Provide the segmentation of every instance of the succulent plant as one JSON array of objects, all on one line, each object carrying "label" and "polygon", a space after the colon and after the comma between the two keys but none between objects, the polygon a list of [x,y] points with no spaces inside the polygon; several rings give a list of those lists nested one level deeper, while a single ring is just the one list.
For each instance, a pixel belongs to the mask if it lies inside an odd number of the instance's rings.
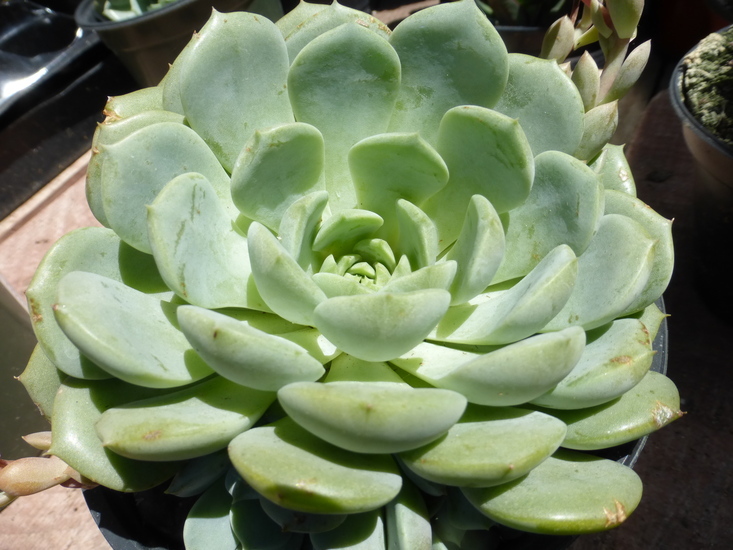
[{"label": "succulent plant", "polygon": [[679,417],[679,394],[667,376],[651,371],[652,342],[664,316],[654,304],[666,288],[674,265],[670,223],[639,200],[621,147],[606,144],[616,122],[589,119],[581,92],[555,61],[507,53],[497,33],[472,0],[420,10],[391,32],[371,16],[340,6],[302,3],[276,24],[249,13],[216,13],[176,60],[162,84],[110,100],[94,141],[87,181],[88,204],[104,227],[80,229],[61,238],[41,263],[27,294],[39,344],[21,380],[52,423],[52,437],[37,444],[56,459],[22,459],[0,470],[0,486],[11,498],[24,493],[20,481],[32,480],[33,490],[58,482],[93,484],[131,493],[169,482],[169,493],[200,496],[183,530],[187,548],[385,548],[465,548],[492,535],[494,523],[537,533],[585,533],[617,526],[636,508],[642,484],[631,468],[589,453],[636,439]]},{"label": "succulent plant", "polygon": [[94,3],[95,10],[105,18],[114,21],[122,21],[143,15],[147,13],[179,1],[176,0],[95,0]]},{"label": "succulent plant", "polygon": [[560,15],[568,11],[574,0],[476,0],[477,5],[486,13],[495,24],[504,25],[533,26],[546,27]]}]

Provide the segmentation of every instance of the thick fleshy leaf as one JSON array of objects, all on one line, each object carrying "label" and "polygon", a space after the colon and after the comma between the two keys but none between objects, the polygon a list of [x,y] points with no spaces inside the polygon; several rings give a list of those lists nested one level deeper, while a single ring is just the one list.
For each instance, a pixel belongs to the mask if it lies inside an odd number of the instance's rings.
[{"label": "thick fleshy leaf", "polygon": [[105,115],[114,119],[120,119],[130,117],[146,111],[164,109],[162,96],[163,92],[159,86],[143,88],[129,93],[109,98],[105,106],[104,111]]},{"label": "thick fleshy leaf", "polygon": [[236,437],[230,444],[229,451],[232,462],[244,480],[262,495],[279,505],[294,510],[312,513],[357,513],[377,509],[393,499],[401,489],[401,478],[392,459],[386,455],[366,455],[349,452],[322,441],[287,418],[269,426],[253,428]]},{"label": "thick fleshy leaf", "polygon": [[463,227],[457,240],[445,256],[447,260],[455,260],[457,264],[457,273],[450,288],[453,305],[464,303],[481,293],[489,286],[502,261],[505,249],[504,231],[498,215],[489,200],[480,195],[474,195],[471,200],[463,222]]},{"label": "thick fleshy leaf", "polygon": [[429,288],[449,290],[455,277],[458,265],[456,261],[449,260],[441,262],[421,268],[406,275],[392,278],[383,286],[381,290],[387,292],[407,292]]},{"label": "thick fleshy leaf", "polygon": [[545,151],[552,150],[573,154],[580,144],[583,133],[584,106],[578,90],[570,79],[554,61],[540,59],[521,54],[509,54],[509,76],[506,89],[495,107],[497,111],[518,120],[530,144],[535,156]]},{"label": "thick fleshy leaf", "polygon": [[429,337],[434,340],[457,343],[485,345],[505,344],[530,336],[544,327],[561,310],[573,291],[578,269],[578,261],[571,249],[565,245],[561,245],[548,254],[525,278],[509,289],[486,294],[478,297],[483,298],[480,303],[455,306],[450,309]]},{"label": "thick fleshy leaf", "polygon": [[585,333],[580,327],[572,327],[563,331],[534,336],[495,350],[483,350],[474,352],[426,343],[421,344],[392,363],[434,386],[454,390],[466,396],[469,402],[489,406],[501,406],[520,405],[545,393],[570,373],[580,358],[585,342]]},{"label": "thick fleshy leaf", "polygon": [[568,448],[582,450],[591,450],[607,448],[638,439],[659,429],[682,416],[679,393],[673,382],[662,374],[650,370],[636,386],[614,401],[607,404],[587,409],[562,411],[558,410],[547,410],[546,412],[563,420],[568,426],[568,432],[562,446]]},{"label": "thick fleshy leaf", "polygon": [[286,40],[286,44],[291,63],[299,52],[312,40],[330,30],[347,23],[355,23],[370,30],[385,39],[389,37],[391,31],[384,23],[362,11],[350,8],[336,2],[326,5],[301,1],[297,6],[276,23]]},{"label": "thick fleshy leaf", "polygon": [[332,530],[342,524],[348,516],[343,514],[313,514],[295,511],[284,508],[264,498],[260,498],[260,502],[263,510],[269,518],[279,525],[283,532],[304,533],[318,533]]},{"label": "thick fleshy leaf", "polygon": [[637,195],[635,183],[627,160],[623,151],[623,146],[617,145],[607,144],[602,151],[590,166],[598,173],[600,181],[606,190],[613,190],[623,192],[634,197]]},{"label": "thick fleshy leaf", "polygon": [[134,492],[151,488],[170,478],[180,465],[168,462],[143,462],[126,458],[104,448],[95,431],[95,423],[108,408],[155,395],[153,390],[123,383],[118,380],[84,381],[67,378],[61,386],[55,400],[52,430],[52,445],[49,452],[63,460],[83,476],[116,491]]},{"label": "thick fleshy leaf", "polygon": [[403,74],[399,97],[390,126],[390,131],[405,132],[417,131],[430,143],[435,143],[439,124],[445,112],[458,105],[474,105],[490,107],[496,102],[504,89],[507,77],[507,62],[506,49],[498,33],[477,6],[470,2],[451,2],[419,11],[401,23],[391,35],[390,42],[399,55]]},{"label": "thick fleshy leaf", "polygon": [[590,533],[617,527],[634,511],[641,498],[642,482],[633,470],[616,462],[570,451],[560,451],[535,468],[525,477],[509,484],[489,488],[473,489],[464,489],[464,493],[472,503],[491,519],[516,529],[537,533],[558,535]]},{"label": "thick fleshy leaf", "polygon": [[175,306],[152,296],[148,296],[121,283],[96,274],[76,271],[66,275],[59,283],[57,303],[54,308],[56,319],[67,337],[88,357],[107,372],[126,382],[152,388],[165,388],[181,386],[200,379],[213,372],[193,350],[183,334],[175,326],[169,316],[175,315]]},{"label": "thick fleshy leaf", "polygon": [[268,306],[276,313],[290,322],[306,325],[313,325],[313,311],[317,305],[326,299],[325,295],[288,253],[270,231],[255,221],[249,228],[248,237],[248,248],[252,272],[258,291]]},{"label": "thick fleshy leaf", "polygon": [[563,422],[547,414],[509,407],[491,408],[471,406],[459,423],[453,426],[444,437],[432,444],[400,454],[402,461],[418,475],[434,482],[463,487],[487,487],[506,483],[525,475],[555,452],[565,437],[566,427]]},{"label": "thick fleshy leaf", "polygon": [[386,362],[372,362],[361,360],[347,354],[342,354],[333,360],[323,382],[387,382],[409,386]]},{"label": "thick fleshy leaf", "polygon": [[284,214],[280,224],[278,233],[283,247],[298,264],[302,269],[307,269],[315,263],[312,245],[318,225],[320,224],[322,215],[327,205],[328,196],[326,192],[315,192],[298,200],[289,207]]},{"label": "thick fleshy leaf", "polygon": [[278,400],[290,417],[307,430],[330,443],[353,452],[373,454],[392,454],[425,445],[445,433],[462,415],[466,405],[466,398],[452,390],[413,388],[401,383],[379,382],[344,381],[325,384],[301,382],[288,385],[278,390]]},{"label": "thick fleshy leaf", "polygon": [[356,243],[374,234],[383,224],[382,216],[368,210],[354,209],[344,209],[325,219],[318,231],[312,245],[313,249],[324,254],[333,254],[339,256],[351,252]]},{"label": "thick fleshy leaf", "polygon": [[434,223],[428,215],[422,210],[408,201],[401,199],[397,201],[397,215],[399,231],[399,235],[396,254],[400,256],[406,256],[409,260],[409,264],[412,270],[416,270],[434,264],[440,249],[437,231]]},{"label": "thick fleshy leaf", "polygon": [[556,151],[548,151],[535,157],[535,178],[529,197],[522,205],[505,214],[506,236],[506,255],[493,282],[496,283],[528,274],[554,247],[564,244],[570,246],[578,257],[585,251],[598,227],[603,211],[604,200],[603,189],[596,174],[583,163],[569,155]]},{"label": "thick fleshy leaf", "polygon": [[146,126],[160,122],[171,122],[183,124],[184,118],[180,114],[162,110],[149,110],[120,119],[113,118],[108,116],[105,121],[98,125],[93,137],[92,148],[92,153],[87,170],[85,186],[86,197],[90,208],[98,221],[104,225],[109,226],[104,210],[102,192],[102,167],[105,155],[101,152],[99,148],[121,140],[130,134]]},{"label": "thick fleshy leaf", "polygon": [[344,351],[361,359],[372,361],[384,361],[400,356],[425,339],[445,313],[449,306],[450,295],[446,290],[426,289],[410,292],[399,293],[383,292],[361,295],[335,297],[321,302],[315,309],[313,317],[315,325],[327,339]]},{"label": "thick fleshy leaf", "polygon": [[231,466],[226,449],[221,450],[196,458],[187,461],[176,474],[164,492],[183,498],[199,495],[204,492],[227,473]]},{"label": "thick fleshy leaf", "polygon": [[216,312],[190,306],[183,306],[178,309],[178,319],[182,330],[194,348],[208,364],[222,376],[238,384],[265,391],[274,391],[287,384],[298,381],[314,381],[320,378],[325,371],[320,362],[309,355],[305,349],[282,337],[266,333],[246,323]]},{"label": "thick fleshy leaf", "polygon": [[19,375],[18,379],[23,385],[29,396],[46,420],[51,420],[55,396],[66,374],[58,369],[47,357],[39,345],[36,345],[23,372]]},{"label": "thick fleshy leaf", "polygon": [[230,512],[230,519],[231,527],[240,544],[238,548],[245,550],[296,550],[301,548],[302,540],[302,535],[285,531],[266,514],[261,505],[259,499],[234,499]]},{"label": "thick fleshy leaf", "polygon": [[410,134],[381,134],[359,141],[349,152],[349,165],[356,192],[358,208],[372,211],[380,215],[386,221],[381,233],[392,240],[396,234],[395,207],[397,200],[404,199],[419,206],[429,197],[441,189],[448,182],[448,170],[443,159],[431,146],[416,133]]},{"label": "thick fleshy leaf", "polygon": [[343,524],[331,531],[312,535],[311,540],[314,550],[387,550],[383,521],[379,511],[365,513],[349,515]]},{"label": "thick fleshy leaf", "polygon": [[584,126],[583,135],[579,146],[574,155],[578,158],[584,160],[589,160],[595,157],[609,141],[615,132],[618,125],[618,102],[614,101],[596,107],[584,114]]},{"label": "thick fleshy leaf", "polygon": [[626,308],[626,312],[631,313],[637,311],[658,299],[666,289],[671,278],[674,266],[674,249],[672,237],[672,221],[668,220],[657,213],[641,201],[626,193],[619,191],[608,190],[605,194],[605,213],[610,214],[622,214],[640,223],[651,238],[655,240],[653,262],[649,279],[644,290],[636,300]]},{"label": "thick fleshy leaf", "polygon": [[421,494],[413,484],[404,482],[402,489],[397,497],[386,506],[385,513],[386,532],[390,550],[430,550],[432,546],[432,530],[428,511]]},{"label": "thick fleshy leaf", "polygon": [[625,312],[639,297],[645,289],[652,269],[654,256],[654,243],[643,226],[630,218],[619,214],[609,214],[602,217],[598,230],[585,252],[579,257],[577,281],[568,301],[556,317],[546,326],[545,330],[557,330],[573,325],[581,325],[587,330],[604,325]]},{"label": "thick fleshy leaf", "polygon": [[575,368],[554,388],[547,393],[533,400],[533,404],[560,409],[576,409],[590,407],[607,402],[620,396],[640,382],[651,366],[654,353],[652,349],[648,331],[641,321],[634,319],[618,319],[606,327],[602,327],[588,334],[588,342]]},{"label": "thick fleshy leaf", "polygon": [[67,234],[53,245],[40,264],[26,292],[33,328],[41,348],[52,363],[66,374],[82,379],[94,379],[109,378],[108,374],[79,352],[78,348],[71,342],[58,325],[53,313],[53,307],[56,302],[58,282],[70,271],[83,271],[98,274],[124,283],[145,293],[170,293],[158,274],[152,256],[141,253],[125,244],[109,229],[92,227],[80,229]]},{"label": "thick fleshy leaf", "polygon": [[525,200],[530,192],[534,175],[534,164],[529,143],[522,129],[517,121],[500,113],[485,108],[468,105],[454,108],[447,112],[440,122],[436,148],[444,159],[450,173],[449,183],[425,204],[424,209],[436,224],[443,249],[456,239],[461,231],[462,221],[472,196],[477,194],[485,196],[499,213],[515,208]]},{"label": "thick fleshy leaf", "polygon": [[312,192],[325,189],[323,177],[324,153],[323,137],[315,127],[301,123],[291,123],[256,131],[242,151],[233,168],[231,190],[234,203],[244,215],[265,225],[273,230],[278,230],[285,211],[296,201]]},{"label": "thick fleshy leaf", "polygon": [[356,206],[356,199],[349,172],[347,158],[349,149],[360,140],[385,131],[396,100],[400,77],[400,61],[395,51],[384,38],[356,23],[347,23],[325,33],[314,39],[303,48],[293,62],[288,75],[288,90],[295,115],[298,121],[314,125],[322,132],[326,147],[326,187],[330,197],[330,206],[334,212]]},{"label": "thick fleshy leaf", "polygon": [[214,10],[212,17],[194,38],[194,43],[180,71],[179,80],[181,102],[186,119],[195,132],[202,137],[226,169],[230,172],[242,148],[256,129],[292,122],[293,118],[286,87],[289,62],[283,38],[276,26],[267,18],[244,12],[222,14]]},{"label": "thick fleshy leaf", "polygon": [[107,409],[96,423],[97,434],[105,447],[127,458],[151,461],[185,460],[205,455],[224,448],[234,437],[253,426],[275,399],[274,392],[264,392],[241,386],[221,377],[215,377],[178,391]]},{"label": "thick fleshy leaf", "polygon": [[221,481],[211,486],[194,504],[186,519],[183,529],[183,540],[187,550],[208,550],[215,548],[222,550],[237,550],[238,542],[232,530],[229,516],[232,503],[232,498]]},{"label": "thick fleshy leaf", "polygon": [[644,4],[644,0],[611,0],[606,2],[608,11],[615,30],[620,38],[625,39],[629,39],[635,35],[638,24],[641,18]]},{"label": "thick fleshy leaf", "polygon": [[574,69],[571,77],[573,82],[577,87],[583,102],[585,110],[588,111],[595,107],[599,100],[600,78],[600,71],[592,55],[587,51],[582,54]]},{"label": "thick fleshy leaf", "polygon": [[229,178],[207,145],[195,131],[181,124],[170,122],[162,122],[142,128],[124,139],[105,147],[102,153],[105,157],[102,178],[102,195],[104,212],[110,226],[127,244],[144,252],[151,253],[147,230],[146,206],[151,204],[160,191],[171,179],[188,172],[197,172],[207,178],[224,205],[231,219],[235,219],[238,212],[231,201]]},{"label": "thick fleshy leaf", "polygon": [[651,40],[648,40],[632,50],[624,61],[620,69],[603,100],[604,103],[621,99],[633,86],[640,78],[645,68],[651,52]]},{"label": "thick fleshy leaf", "polygon": [[148,233],[150,245],[157,265],[164,280],[178,295],[189,303],[209,308],[240,307],[262,310],[268,309],[256,290],[250,277],[251,273],[246,238],[235,230],[230,219],[208,180],[200,174],[188,173],[177,177],[166,185],[148,209]]}]

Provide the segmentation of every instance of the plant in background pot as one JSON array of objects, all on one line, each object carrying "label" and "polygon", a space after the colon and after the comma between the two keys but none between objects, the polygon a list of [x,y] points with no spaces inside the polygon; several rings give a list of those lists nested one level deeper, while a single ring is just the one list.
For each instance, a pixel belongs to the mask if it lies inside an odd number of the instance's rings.
[{"label": "plant in background pot", "polygon": [[[215,14],[178,57],[161,85],[111,99],[95,139],[87,183],[88,204],[104,227],[80,229],[62,238],[43,260],[27,293],[39,344],[21,380],[52,423],[51,436],[36,443],[52,457],[11,462],[0,473],[0,486],[10,498],[69,479],[131,493],[164,484],[170,494],[198,497],[182,529],[186,549],[283,548],[475,548],[497,538],[500,525],[534,533],[578,534],[616,527],[632,513],[641,498],[642,482],[629,467],[590,453],[637,439],[679,417],[679,394],[667,376],[651,371],[653,340],[664,316],[654,304],[666,288],[674,265],[670,223],[639,201],[621,148],[607,145],[615,118],[593,114],[602,77],[587,70],[573,80],[553,61],[508,53],[497,33],[472,0],[420,10],[391,32],[371,16],[339,5],[301,4],[276,24],[254,14]],[[613,17],[628,24],[628,10]]]},{"label": "plant in background pot", "polygon": [[189,41],[194,31],[199,30],[210,17],[212,8],[227,12],[244,9],[276,19],[283,14],[280,0],[163,0],[157,3],[126,0],[82,0],[75,12],[76,23],[82,29],[96,33],[107,47],[117,56],[137,82],[143,86],[157,85],[166,73],[170,64]]},{"label": "plant in background pot", "polygon": [[695,230],[696,248],[698,252],[697,273],[700,291],[714,310],[722,314],[733,305],[733,291],[728,283],[728,274],[716,250],[730,250],[733,245],[733,107],[730,101],[733,91],[733,28],[728,27],[706,37],[681,60],[676,68],[670,83],[670,93],[673,105],[682,122],[684,138],[696,162],[698,176],[695,191]]}]

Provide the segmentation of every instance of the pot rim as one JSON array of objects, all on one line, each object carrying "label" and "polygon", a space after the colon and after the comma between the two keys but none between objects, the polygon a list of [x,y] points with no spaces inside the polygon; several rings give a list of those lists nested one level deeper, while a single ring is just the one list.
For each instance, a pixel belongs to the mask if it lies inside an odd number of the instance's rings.
[{"label": "pot rim", "polygon": [[[678,62],[673,70],[668,89],[672,105],[678,117],[690,127],[700,139],[721,153],[728,156],[733,156],[733,146],[727,144],[721,140],[711,132],[694,116],[685,103],[683,87],[683,80],[686,68],[685,63],[685,59],[699,47],[699,41],[695,46],[690,49]],[[733,28],[733,24],[717,30],[714,34],[719,34]]]},{"label": "pot rim", "polygon": [[[192,4],[197,4],[203,0],[178,0],[172,3],[162,7],[135,17],[119,21],[105,20],[93,7],[94,0],[82,0],[74,12],[74,17],[78,25],[83,28],[98,31],[114,30],[136,24],[155,23],[158,19],[163,18],[170,12]],[[211,2],[213,8],[216,2]],[[249,0],[248,4],[254,0]]]}]

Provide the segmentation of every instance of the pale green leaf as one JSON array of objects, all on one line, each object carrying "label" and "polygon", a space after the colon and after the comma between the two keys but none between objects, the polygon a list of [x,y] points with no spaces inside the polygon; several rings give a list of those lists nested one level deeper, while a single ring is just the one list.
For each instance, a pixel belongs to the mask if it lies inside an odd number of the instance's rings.
[{"label": "pale green leaf", "polygon": [[52,417],[54,399],[60,385],[66,374],[58,369],[46,356],[38,343],[34,349],[24,370],[18,377],[28,394],[43,416],[50,421]]},{"label": "pale green leaf", "polygon": [[450,176],[448,184],[425,203],[424,210],[436,224],[440,240],[440,250],[444,249],[457,238],[461,230],[462,222],[472,196],[477,194],[485,196],[499,213],[515,208],[525,200],[530,192],[534,175],[534,166],[532,151],[522,128],[516,120],[492,110],[475,106],[462,106],[449,110],[441,120],[437,138],[437,150],[445,160]]},{"label": "pale green leaf", "polygon": [[249,228],[248,237],[249,257],[253,276],[258,290],[267,305],[277,314],[291,322],[306,325],[313,325],[313,311],[317,305],[326,299],[325,295],[288,253],[270,231],[255,221]]},{"label": "pale green leaf", "polygon": [[619,319],[588,334],[588,342],[575,368],[554,388],[547,393],[533,400],[533,404],[560,409],[576,409],[589,407],[601,404],[616,398],[633,388],[645,375],[651,366],[654,353],[652,349],[648,331],[641,321],[634,319]]},{"label": "pale green leaf", "polygon": [[235,436],[252,427],[274,400],[274,392],[263,392],[242,386],[218,376],[175,392],[129,403],[106,410],[96,424],[97,434],[105,447],[123,456],[130,458],[149,461],[183,460],[202,456],[224,448]]},{"label": "pale green leaf", "polygon": [[495,283],[526,275],[553,249],[562,244],[568,245],[578,257],[585,251],[597,229],[603,214],[604,194],[596,174],[583,163],[567,154],[556,151],[548,151],[537,156],[535,160],[535,179],[529,196],[523,204],[504,215],[506,238],[506,254],[493,282]]},{"label": "pale green leaf", "polygon": [[231,193],[234,203],[244,215],[265,225],[273,230],[278,230],[285,211],[295,202],[312,192],[324,189],[325,183],[323,179],[324,151],[323,137],[317,129],[307,124],[291,123],[255,131],[238,158],[232,171]]},{"label": "pale green leaf", "polygon": [[555,330],[578,324],[588,330],[605,324],[624,313],[639,297],[646,287],[653,265],[655,243],[642,225],[628,217],[617,214],[603,215],[598,231],[587,249],[578,259],[578,277],[570,298],[556,317],[544,329]]},{"label": "pale green leaf", "polygon": [[260,310],[268,309],[254,287],[251,272],[246,238],[235,230],[230,219],[208,180],[200,174],[190,173],[176,177],[167,184],[148,208],[147,224],[149,241],[157,265],[164,280],[178,295],[189,303],[208,308],[245,307]]},{"label": "pale green leaf", "polygon": [[229,451],[232,462],[244,480],[262,495],[279,505],[294,510],[312,513],[357,513],[377,509],[393,499],[398,494],[401,487],[401,478],[392,459],[386,455],[366,455],[349,452],[322,441],[287,418],[269,426],[253,428],[236,437],[230,444]]},{"label": "pale green leaf", "polygon": [[470,406],[461,421],[453,426],[444,437],[433,443],[417,449],[400,453],[401,460],[417,474],[431,481],[461,487],[487,487],[502,484],[522,477],[554,453],[565,437],[566,427],[562,421],[544,413],[508,407],[494,408]]},{"label": "pale green leaf", "polygon": [[151,251],[147,233],[146,206],[152,203],[162,188],[175,177],[188,172],[197,172],[207,178],[224,205],[231,219],[235,219],[238,212],[231,201],[229,178],[211,151],[197,133],[187,126],[172,122],[163,122],[146,126],[123,139],[103,148],[104,166],[102,177],[102,196],[104,212],[111,228],[128,244],[146,253]]},{"label": "pale green leaf", "polygon": [[232,531],[229,515],[232,503],[232,498],[221,481],[211,486],[194,504],[186,519],[183,529],[183,540],[187,550],[209,550],[213,548],[220,550],[238,550],[238,541]]},{"label": "pale green leaf", "polygon": [[321,302],[315,309],[313,317],[315,325],[328,340],[344,351],[361,359],[372,361],[382,361],[392,359],[408,351],[423,340],[435,326],[448,309],[450,298],[448,291],[437,289],[425,289],[402,293],[380,292],[372,294],[334,297]]},{"label": "pale green leaf", "polygon": [[178,318],[181,328],[193,347],[210,366],[222,376],[238,384],[265,391],[274,391],[287,384],[298,381],[314,381],[320,378],[325,372],[320,362],[309,355],[305,349],[282,337],[266,333],[247,324],[222,314],[193,306],[183,306],[178,309]]},{"label": "pale green leaf", "polygon": [[466,405],[466,399],[456,392],[440,389],[413,388],[401,383],[384,382],[342,381],[325,384],[304,382],[290,384],[278,390],[278,400],[290,417],[307,430],[330,443],[353,452],[373,454],[389,454],[415,448],[427,444],[444,434],[462,415]]},{"label": "pale green leaf", "polygon": [[669,378],[651,370],[636,386],[617,399],[606,404],[587,409],[561,411],[557,410],[547,410],[546,412],[563,420],[568,426],[568,432],[562,446],[570,449],[591,450],[607,448],[633,441],[660,429],[683,415],[680,409],[680,397],[677,388]]},{"label": "pale green leaf", "polygon": [[470,403],[492,406],[519,405],[544,394],[562,380],[576,365],[584,349],[585,333],[578,327],[572,327],[563,331],[533,336],[504,347],[473,352],[425,343],[419,345],[392,363],[434,386],[454,390],[466,396]]},{"label": "pale green leaf", "polygon": [[661,297],[668,285],[672,276],[674,265],[674,250],[672,234],[672,222],[660,215],[644,203],[628,194],[620,191],[606,190],[605,195],[605,213],[610,214],[622,214],[640,223],[651,238],[655,240],[653,261],[650,275],[645,288],[638,298],[627,307],[626,311],[630,313],[640,310]]},{"label": "pale green leaf", "polygon": [[482,345],[510,343],[529,336],[540,330],[557,315],[572,294],[578,269],[578,261],[569,246],[561,245],[548,254],[525,278],[509,289],[485,294],[477,297],[477,302],[452,307],[428,338],[440,341]]},{"label": "pale green leaf", "polygon": [[330,205],[334,212],[356,206],[356,197],[351,181],[347,158],[349,149],[360,140],[385,131],[395,103],[400,79],[400,62],[395,51],[383,37],[356,23],[347,23],[325,33],[310,41],[294,59],[288,75],[288,89],[296,120],[314,125],[322,132],[326,148],[326,189],[329,193]]},{"label": "pale green leaf", "polygon": [[498,215],[488,199],[480,195],[473,195],[465,216],[462,230],[456,242],[444,258],[448,260],[455,260],[457,264],[457,273],[450,288],[453,306],[468,301],[484,291],[490,284],[502,261],[504,255],[505,245],[504,231]]},{"label": "pale green leaf", "polygon": [[153,258],[126,245],[110,229],[93,227],[75,230],[62,237],[54,244],[41,262],[26,292],[33,328],[41,348],[52,363],[66,374],[83,379],[98,379],[110,376],[81,353],[61,330],[54,316],[53,307],[57,300],[57,289],[59,281],[69,272],[80,271],[95,273],[119,281],[124,281],[127,285],[147,293],[170,293],[158,274]]},{"label": "pale green leaf", "polygon": [[491,519],[515,529],[537,533],[560,535],[589,533],[606,530],[620,525],[635,509],[641,499],[642,482],[633,470],[616,462],[570,451],[561,451],[538,466],[525,477],[505,485],[479,489],[463,489],[469,500]]},{"label": "pale green leaf", "polygon": [[61,386],[54,402],[51,454],[59,457],[85,477],[108,488],[119,491],[134,492],[151,488],[170,478],[179,467],[179,463],[163,462],[143,462],[126,458],[104,448],[95,431],[95,423],[108,408],[155,395],[155,390],[126,384],[118,380],[84,381],[67,378]]},{"label": "pale green leaf", "polygon": [[506,49],[498,33],[474,2],[450,2],[419,11],[401,23],[391,35],[390,42],[398,53],[402,64],[402,83],[389,130],[400,132],[419,132],[428,143],[435,143],[439,124],[445,112],[454,107],[464,105],[493,106],[502,94],[507,78],[507,64]]},{"label": "pale green leaf", "polygon": [[381,134],[364,139],[353,146],[349,152],[349,165],[355,188],[358,207],[378,214],[386,221],[381,233],[392,241],[396,233],[395,206],[398,199],[404,199],[418,206],[442,188],[448,182],[448,169],[443,159],[431,146],[416,133],[410,134]]},{"label": "pale green leaf", "polygon": [[212,17],[195,37],[192,48],[180,70],[179,81],[181,102],[187,122],[208,145],[225,168],[230,171],[245,144],[256,129],[294,121],[289,102],[287,88],[288,56],[283,38],[276,26],[265,17],[243,12],[225,14],[214,11]]},{"label": "pale green leaf", "polygon": [[420,491],[411,483],[403,482],[402,489],[397,497],[385,507],[385,514],[386,532],[389,550],[431,550],[432,538],[432,529],[428,511]]},{"label": "pale green leaf", "polygon": [[314,550],[387,550],[383,521],[379,510],[367,513],[355,514],[348,516],[346,521],[334,530],[328,532],[312,535],[311,540]]},{"label": "pale green leaf", "polygon": [[583,118],[585,110],[581,96],[569,77],[561,70],[555,61],[545,60],[521,54],[509,54],[509,77],[506,89],[495,107],[497,111],[518,120],[529,142],[535,156],[545,151],[552,150],[573,154],[581,143],[583,132]]},{"label": "pale green leaf", "polygon": [[616,190],[630,195],[636,197],[636,188],[632,173],[623,151],[623,146],[619,145],[613,145],[608,143],[590,166],[598,173],[600,181],[606,190]]},{"label": "pale green leaf", "polygon": [[589,160],[595,157],[610,140],[615,132],[618,125],[618,102],[614,101],[609,103],[605,103],[594,108],[585,113],[583,127],[584,127],[582,139],[578,148],[573,155],[582,160]]},{"label": "pale green leaf", "polygon": [[144,294],[117,281],[91,273],[75,271],[66,275],[59,283],[57,304],[54,308],[56,319],[66,336],[88,357],[107,372],[129,383],[155,388],[165,388],[181,386],[200,379],[213,372],[193,350],[183,334],[177,328],[169,316],[175,317],[175,305]]}]

